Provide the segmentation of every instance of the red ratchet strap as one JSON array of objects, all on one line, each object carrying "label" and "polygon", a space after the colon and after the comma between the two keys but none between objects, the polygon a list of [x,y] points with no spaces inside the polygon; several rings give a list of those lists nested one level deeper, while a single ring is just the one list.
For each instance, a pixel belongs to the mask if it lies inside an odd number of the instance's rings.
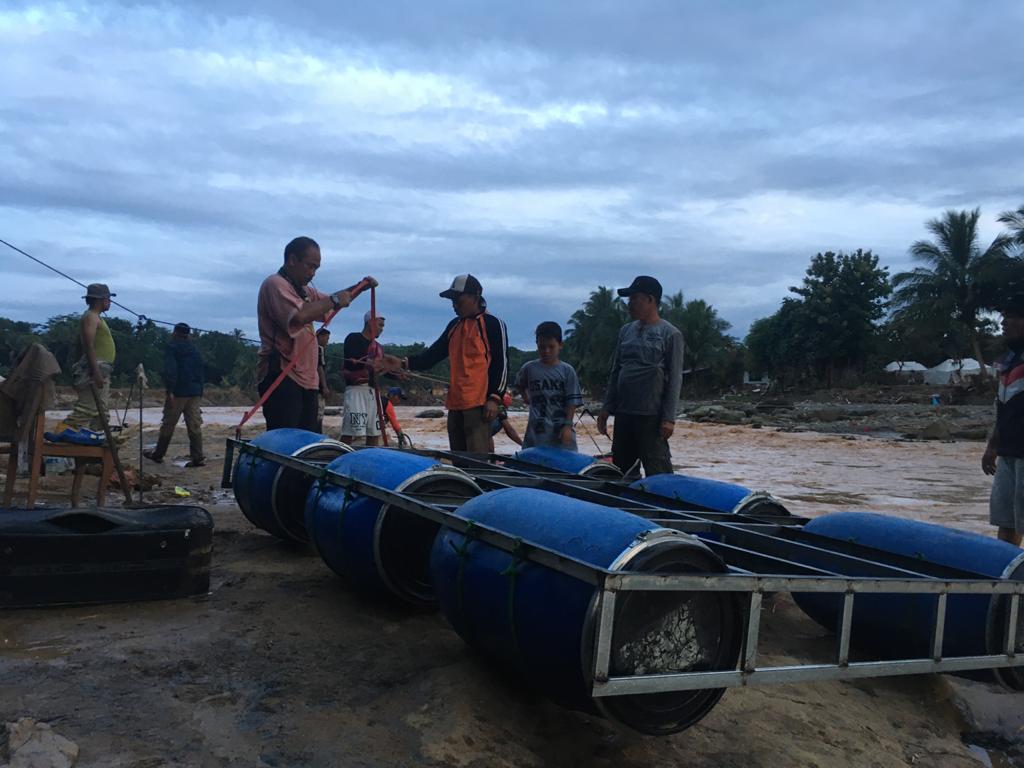
[{"label": "red ratchet strap", "polygon": [[[372,367],[372,360],[377,359],[377,352],[379,349],[382,356],[383,352],[377,340],[377,320],[375,300],[375,290],[371,289],[370,323],[375,335],[368,348],[367,359]],[[388,436],[384,421],[384,409],[377,375],[373,374],[374,384],[374,398],[383,447],[388,447]]]},{"label": "red ratchet strap", "polygon": [[[281,371],[259,400],[243,417],[235,429],[235,436],[236,440],[241,438],[241,430],[245,423],[262,407],[288,374],[295,366],[299,357],[311,343],[316,343],[316,336],[314,332],[305,342],[298,352]],[[369,287],[371,291],[371,313],[375,304],[375,288],[369,279],[365,278],[346,290],[350,295],[350,301],[355,299],[361,293]],[[320,329],[327,328],[341,308],[337,308],[328,313]]]}]

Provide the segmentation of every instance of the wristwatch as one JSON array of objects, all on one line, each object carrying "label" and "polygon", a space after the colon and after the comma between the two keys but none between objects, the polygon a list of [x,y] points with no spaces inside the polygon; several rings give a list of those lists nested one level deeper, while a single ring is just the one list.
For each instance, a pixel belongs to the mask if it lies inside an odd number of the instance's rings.
[{"label": "wristwatch", "polygon": [[329,297],[333,305],[334,309],[340,309],[341,305],[341,301],[336,293],[331,293]]}]

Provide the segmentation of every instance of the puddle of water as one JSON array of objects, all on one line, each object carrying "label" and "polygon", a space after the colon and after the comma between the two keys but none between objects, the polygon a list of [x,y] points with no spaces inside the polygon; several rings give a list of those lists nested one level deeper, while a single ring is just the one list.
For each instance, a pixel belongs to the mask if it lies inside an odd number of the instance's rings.
[{"label": "puddle of water", "polygon": [[985,734],[963,734],[963,742],[972,756],[979,760],[981,764],[987,768],[1018,768],[1023,764],[1013,759],[1005,752],[998,748],[993,744],[983,746],[970,741]]},{"label": "puddle of water", "polygon": [[995,684],[949,676],[947,680],[950,686],[961,740],[975,758],[989,768],[1024,768],[1024,708],[1019,704],[1020,694],[1000,687]]}]

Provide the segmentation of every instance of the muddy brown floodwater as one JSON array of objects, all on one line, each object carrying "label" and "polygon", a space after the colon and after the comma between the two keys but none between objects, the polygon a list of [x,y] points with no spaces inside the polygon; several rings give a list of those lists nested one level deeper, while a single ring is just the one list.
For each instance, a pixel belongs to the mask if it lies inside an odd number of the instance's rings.
[{"label": "muddy brown floodwater", "polygon": [[[223,442],[242,410],[205,408],[209,467],[196,471],[168,462],[143,468],[161,483],[146,495],[150,503],[174,503],[173,486],[184,486],[216,519],[211,593],[187,600],[0,612],[0,719],[36,718],[80,746],[78,765],[156,768],[167,766],[621,766],[953,766],[1008,765],[1019,756],[1023,698],[980,684],[932,676],[735,689],[695,728],[668,738],[643,737],[591,716],[562,710],[497,671],[465,646],[438,614],[416,612],[352,591],[308,549],[284,544],[251,527],[219,484]],[[839,510],[867,510],[931,521],[990,534],[986,520],[989,480],[981,472],[979,443],[920,443],[681,422],[671,444],[677,470],[772,491],[797,513],[811,516]],[[766,602],[762,649],[774,662],[829,658],[833,639],[780,595]],[[444,421],[412,418],[416,408],[400,408],[399,416],[419,447],[445,447]],[[44,502],[59,503],[67,497],[68,477],[51,475],[44,481]],[[153,443],[159,412],[146,410],[144,442]],[[184,429],[179,427],[170,457],[187,458]],[[137,464],[137,446],[132,442],[123,450],[127,464]],[[514,445],[500,434],[496,449],[509,452]],[[594,444],[581,429],[579,447],[588,451]],[[526,415],[513,413],[513,423],[523,431]]]}]

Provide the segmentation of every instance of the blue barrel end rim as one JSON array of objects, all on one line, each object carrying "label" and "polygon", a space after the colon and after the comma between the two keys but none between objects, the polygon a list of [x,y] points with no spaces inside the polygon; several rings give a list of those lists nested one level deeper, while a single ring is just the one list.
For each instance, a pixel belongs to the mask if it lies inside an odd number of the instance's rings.
[{"label": "blue barrel end rim", "polygon": [[[373,533],[373,557],[379,577],[390,593],[406,602],[425,607],[436,607],[437,602],[430,576],[430,555],[435,539],[444,526],[422,516],[396,508],[384,502],[378,511]],[[407,493],[422,489],[426,486],[442,485],[446,488],[463,488],[469,493],[456,495],[466,501],[484,493],[468,474],[453,466],[438,463],[407,478],[393,490],[398,493]],[[393,526],[399,535],[388,535]]]},{"label": "blue barrel end rim", "polygon": [[[304,544],[309,544],[310,538],[305,523],[305,501],[309,488],[314,480],[313,476],[280,465],[271,483],[270,504],[273,515],[280,532],[268,531],[282,538]],[[333,452],[328,461],[353,451],[353,447],[333,438],[322,436],[322,440],[302,446],[289,454],[291,458],[322,461],[325,457],[313,456],[323,450]],[[286,514],[278,508],[278,496],[279,488],[303,500],[298,509],[300,514]],[[283,479],[285,483],[298,481],[300,487],[305,486],[300,493],[286,487],[280,487]]]},{"label": "blue barrel end rim", "polygon": [[596,459],[593,463],[579,471],[578,475],[590,478],[614,482],[623,480],[623,473],[621,469],[612,463]]},{"label": "blue barrel end rim", "polygon": [[756,518],[792,517],[792,514],[777,497],[766,491],[753,491],[737,503],[731,513]]},{"label": "blue barrel end rim", "polygon": [[[623,471],[614,463],[558,446],[530,446],[515,453],[513,458],[532,466],[550,469],[576,476],[615,482],[623,480]],[[579,468],[565,465],[565,461],[576,462],[590,458],[590,462]]]},{"label": "blue barrel end rim", "polygon": [[[630,626],[629,616],[660,605],[691,603],[695,598],[704,619],[717,613],[716,624],[720,630],[718,641],[711,644],[713,658],[684,670],[654,670],[654,672],[728,670],[737,669],[742,647],[745,609],[736,594],[728,592],[659,592],[619,591],[616,603],[615,627]],[[601,715],[647,735],[669,735],[687,729],[705,717],[724,695],[724,688],[594,698],[594,702]],[[641,535],[609,566],[609,570],[656,572],[722,573],[728,571],[724,562],[703,543],[691,536],[670,529],[660,529]],[[596,590],[588,612],[581,651],[585,679],[593,683],[594,642],[600,592]],[[611,676],[635,674],[621,653],[625,644],[614,637],[610,670]],[[701,569],[698,562],[688,563],[679,556],[686,552],[707,564]],[[670,611],[654,611],[661,617]],[[688,567],[667,569],[672,564]]]},{"label": "blue barrel end rim", "polygon": [[[986,642],[990,654],[1004,654],[1010,597],[1006,595],[998,595],[991,598],[986,629]],[[998,683],[1006,689],[1014,691],[1024,691],[1024,669],[1019,667],[992,669],[993,674]],[[1004,580],[1024,581],[1024,551],[1006,566],[1001,577]],[[1019,605],[1015,650],[1018,654],[1024,652],[1024,598]]]}]

